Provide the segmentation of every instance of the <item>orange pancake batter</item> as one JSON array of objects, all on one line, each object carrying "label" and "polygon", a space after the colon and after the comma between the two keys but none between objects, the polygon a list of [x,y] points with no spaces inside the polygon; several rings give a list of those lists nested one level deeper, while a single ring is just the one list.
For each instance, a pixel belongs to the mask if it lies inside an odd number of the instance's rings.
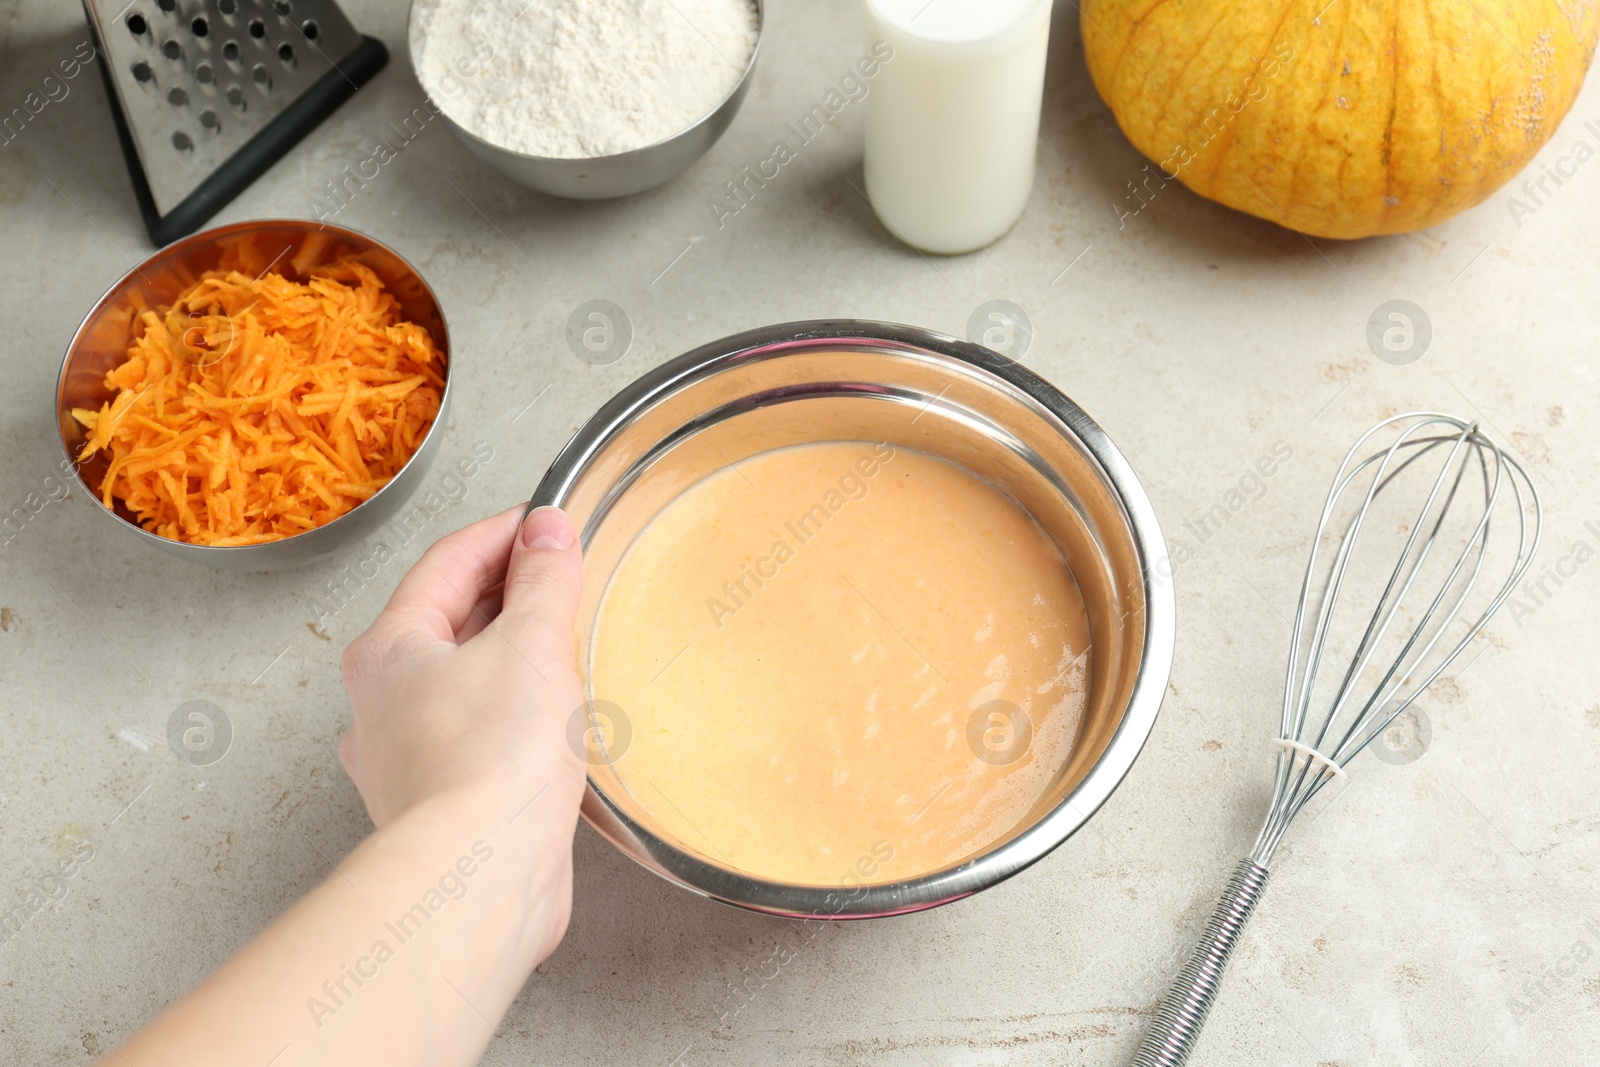
[{"label": "orange pancake batter", "polygon": [[617,704],[632,722],[632,739],[613,764],[622,784],[659,827],[695,851],[767,879],[819,885],[900,880],[949,866],[1011,830],[1044,792],[1070,749],[1087,690],[1088,628],[1081,596],[1055,545],[1036,524],[991,486],[942,459],[881,443],[840,442],[776,449],[723,469],[691,487],[665,508],[625,555],[602,598],[587,669],[593,698]]}]

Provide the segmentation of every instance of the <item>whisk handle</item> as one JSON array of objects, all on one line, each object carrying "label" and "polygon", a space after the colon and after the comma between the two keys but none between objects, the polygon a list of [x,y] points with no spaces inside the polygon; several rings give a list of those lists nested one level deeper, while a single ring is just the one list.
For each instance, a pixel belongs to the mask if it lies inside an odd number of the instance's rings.
[{"label": "whisk handle", "polygon": [[1154,1022],[1134,1058],[1134,1067],[1181,1067],[1186,1064],[1218,990],[1223,972],[1244,926],[1261,896],[1269,869],[1247,858],[1239,863],[1205,928],[1201,939],[1164,1000]]}]

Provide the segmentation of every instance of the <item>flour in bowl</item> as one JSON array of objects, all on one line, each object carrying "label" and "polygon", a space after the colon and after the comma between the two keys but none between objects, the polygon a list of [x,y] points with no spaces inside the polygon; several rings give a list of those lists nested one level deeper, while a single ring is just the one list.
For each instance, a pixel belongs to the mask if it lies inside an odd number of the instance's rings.
[{"label": "flour in bowl", "polygon": [[757,44],[758,16],[751,0],[418,0],[410,30],[422,86],[452,120],[482,139],[511,150],[554,158],[590,158],[644,147],[686,129],[722,101],[743,76]]}]

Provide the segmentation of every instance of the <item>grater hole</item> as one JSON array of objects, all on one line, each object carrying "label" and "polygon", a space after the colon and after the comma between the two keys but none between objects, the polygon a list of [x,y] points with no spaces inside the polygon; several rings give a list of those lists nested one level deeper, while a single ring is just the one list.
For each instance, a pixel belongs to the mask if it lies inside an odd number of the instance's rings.
[{"label": "grater hole", "polygon": [[132,68],[132,72],[136,80],[142,83],[147,83],[153,80],[153,71],[149,64],[141,60],[135,63]]},{"label": "grater hole", "polygon": [[193,141],[188,134],[182,131],[179,131],[173,134],[171,141],[175,149],[184,152],[192,151],[194,145]]},{"label": "grater hole", "polygon": [[253,38],[260,39],[265,36],[265,23],[260,19],[253,19],[248,24],[248,31]]},{"label": "grater hole", "polygon": [[265,65],[257,63],[253,69],[253,78],[256,83],[264,89],[271,89],[271,75]]},{"label": "grater hole", "polygon": [[288,0],[275,0],[273,5],[279,14],[286,17],[292,13],[292,3]]},{"label": "grater hole", "polygon": [[209,29],[208,23],[206,19],[202,17],[197,17],[192,20],[190,28],[194,36],[202,38],[208,35]]},{"label": "grater hole", "polygon": [[199,117],[202,126],[211,131],[217,131],[220,127],[220,122],[218,116],[213,110],[208,109],[201,112]]},{"label": "grater hole", "polygon": [[196,67],[194,72],[196,80],[203,84],[211,84],[214,80],[214,74],[213,69],[209,63],[201,62]]},{"label": "grater hole", "polygon": [[229,103],[241,111],[245,110],[247,102],[243,90],[236,85],[231,87],[227,90],[226,97]]},{"label": "grater hole", "polygon": [[129,15],[126,21],[126,25],[132,34],[137,37],[143,36],[147,32],[148,26],[146,21],[142,15],[138,13],[134,13]]},{"label": "grater hole", "polygon": [[301,32],[308,41],[315,41],[319,33],[319,28],[317,24],[314,20],[306,20],[301,27]]},{"label": "grater hole", "polygon": [[292,66],[295,60],[294,49],[290,43],[284,42],[278,48],[277,53],[281,61],[287,66]]},{"label": "grater hole", "polygon": [[176,7],[176,0],[158,0],[158,6],[162,12],[170,13],[174,11]]},{"label": "grater hole", "polygon": [[170,59],[177,59],[181,56],[182,50],[181,45],[174,39],[169,39],[162,44],[162,54]]},{"label": "grater hole", "polygon": [[240,49],[238,43],[230,40],[225,43],[222,49],[222,53],[225,59],[230,61],[237,62],[240,54]]},{"label": "grater hole", "polygon": [[236,13],[237,7],[235,0],[220,0],[218,6],[219,12],[225,16],[231,16]]},{"label": "grater hole", "polygon": [[168,90],[167,99],[172,105],[181,107],[187,104],[188,100],[187,92],[180,87],[174,87]]}]

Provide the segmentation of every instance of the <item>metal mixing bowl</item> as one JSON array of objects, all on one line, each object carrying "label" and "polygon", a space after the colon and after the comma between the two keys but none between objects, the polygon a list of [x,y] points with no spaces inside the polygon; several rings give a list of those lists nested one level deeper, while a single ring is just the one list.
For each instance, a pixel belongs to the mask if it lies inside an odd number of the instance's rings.
[{"label": "metal mixing bowl", "polygon": [[[518,183],[550,195],[574,199],[608,199],[636,194],[661,184],[676,176],[709,150],[730,125],[748,92],[765,28],[763,0],[753,0],[757,18],[757,43],[739,81],[715,107],[682,131],[647,146],[617,154],[577,159],[538,156],[501,147],[468,131],[441,109],[439,116],[468,150],[484,164]],[[408,46],[413,70],[420,70],[418,47],[420,36],[416,29],[417,4],[413,2],[408,13]]]},{"label": "metal mixing bowl", "polygon": [[303,565],[328,557],[342,545],[369,536],[396,515],[423,480],[441,442],[448,417],[451,367],[447,327],[437,298],[418,272],[393,250],[356,230],[302,220],[267,220],[236,223],[197,233],[159,250],[115,283],[83,320],[67,350],[58,380],[56,414],[61,446],[69,460],[76,462],[87,435],[71,414],[73,408],[98,409],[112,394],[103,383],[108,370],[126,360],[134,321],[141,310],[171,303],[199,274],[217,266],[226,246],[251,241],[271,268],[293,277],[295,260],[304,253],[310,266],[348,255],[371,267],[401,304],[403,318],[426,327],[445,356],[445,386],[438,415],[413,456],[383,488],[350,511],[327,524],[283,540],[248,546],[218,547],[174,541],[143,529],[118,500],[114,509],[104,508],[99,489],[108,461],[103,451],[76,470],[80,485],[97,509],[152,547],[191,561],[233,571],[271,571]]},{"label": "metal mixing bowl", "polygon": [[711,898],[754,910],[796,918],[849,918],[890,915],[933,907],[990,887],[1038,860],[1077,830],[1122,781],[1152,729],[1167,683],[1173,652],[1175,608],[1163,538],[1147,496],[1123,456],[1090,417],[1043,379],[987,348],[911,327],[849,320],[793,323],[756,330],[707,345],[645,374],[602,407],[559,454],[529,504],[565,507],[583,534],[586,582],[578,625],[580,664],[586,677],[596,615],[608,579],[640,531],[681,491],[724,465],[782,446],[828,440],[885,441],[942,457],[986,479],[1023,508],[1058,545],[1083,594],[1091,631],[1089,698],[1070,753],[1027,818],[988,846],[950,867],[908,881],[847,887],[788,884],[758,879],[664,833],[606,759],[593,760],[582,812],[591,825],[627,855],[667,879]]}]

